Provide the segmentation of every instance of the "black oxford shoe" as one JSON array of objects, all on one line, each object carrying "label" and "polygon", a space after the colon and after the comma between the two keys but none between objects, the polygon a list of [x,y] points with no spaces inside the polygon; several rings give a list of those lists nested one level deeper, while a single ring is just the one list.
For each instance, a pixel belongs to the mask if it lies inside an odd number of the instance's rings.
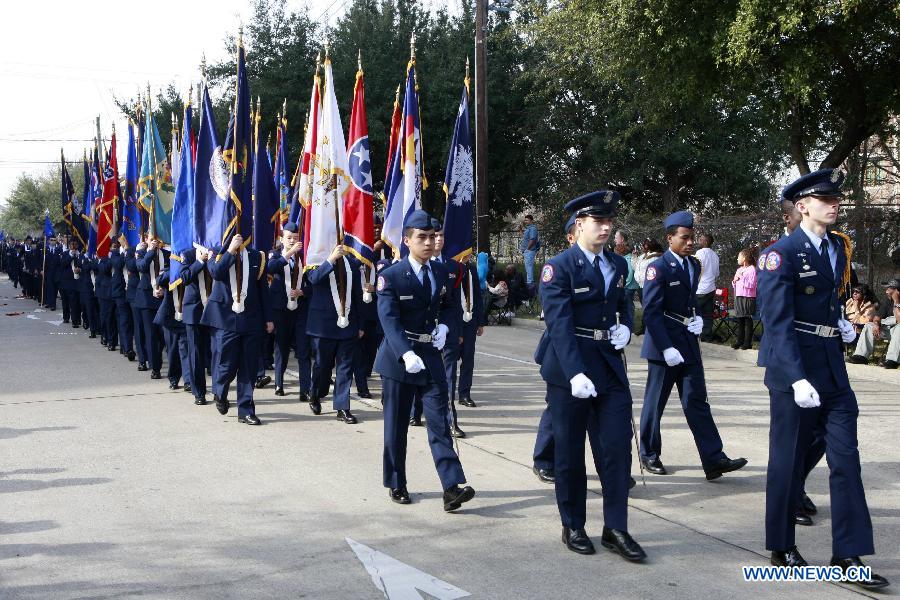
[{"label": "black oxford shoe", "polygon": [[263,388],[270,383],[271,383],[272,379],[269,375],[265,375],[258,378],[255,383],[255,387],[259,389],[259,388]]},{"label": "black oxford shoe", "polygon": [[221,415],[227,414],[229,410],[229,401],[225,398],[220,398],[214,395],[214,400],[216,408]]},{"label": "black oxford shoe", "polygon": [[276,386],[274,394],[277,396],[285,396],[284,388],[280,386]]},{"label": "black oxford shoe", "polygon": [[422,422],[421,418],[413,417],[409,419],[409,425],[411,426],[420,427],[422,426]]},{"label": "black oxford shoe", "polygon": [[589,555],[595,553],[595,548],[592,542],[586,533],[584,529],[570,529],[567,527],[562,527],[562,541],[568,549],[579,554]]},{"label": "black oxford shoe", "polygon": [[317,398],[314,398],[310,400],[309,406],[311,410],[314,415],[319,415],[321,412],[321,404]]},{"label": "black oxford shoe", "polygon": [[745,458],[731,459],[726,457],[704,468],[707,480],[713,480],[719,478],[725,473],[732,472],[742,468],[749,462]]},{"label": "black oxford shoe", "polygon": [[372,399],[373,397],[369,390],[366,390],[362,391],[358,391],[356,395],[360,398],[367,399]]},{"label": "black oxford shoe", "polygon": [[459,438],[461,439],[466,437],[466,433],[457,426],[453,426],[452,428],[451,426],[451,436],[455,438]]},{"label": "black oxford shoe", "polygon": [[144,372],[148,370],[148,366],[144,363],[139,363],[137,369],[137,371],[142,372]]},{"label": "black oxford shoe", "polygon": [[161,375],[160,371],[152,371],[151,374],[150,378],[153,380],[157,380],[162,378]]},{"label": "black oxford shoe", "polygon": [[260,419],[254,414],[250,414],[243,417],[239,417],[238,422],[250,425],[260,425],[261,423]]},{"label": "black oxford shoe", "polygon": [[181,386],[177,383],[173,382],[171,382],[169,386],[169,389],[172,390],[176,390],[180,389]]},{"label": "black oxford shoe", "polygon": [[470,396],[466,395],[459,398],[459,404],[471,408],[473,408],[477,406],[475,402],[471,398]]},{"label": "black oxford shoe", "polygon": [[404,486],[403,488],[393,489],[389,489],[389,496],[391,500],[395,503],[400,504],[411,504],[411,500],[407,490]]},{"label": "black oxford shoe", "polygon": [[195,399],[195,405],[202,406],[207,404],[206,398],[204,397],[200,397]]},{"label": "black oxford shoe", "polygon": [[633,562],[642,562],[646,557],[646,553],[638,543],[625,531],[604,527],[601,539],[601,543],[604,547],[617,553],[627,560]]},{"label": "black oxford shoe", "polygon": [[553,469],[543,469],[536,466],[533,466],[532,470],[533,472],[541,482],[551,484],[555,483],[555,473]]},{"label": "black oxford shoe", "polygon": [[117,347],[114,345],[110,345],[106,348],[109,349],[107,350],[112,352],[117,350]]},{"label": "black oxford shoe", "polygon": [[811,517],[803,512],[797,511],[794,516],[794,521],[796,525],[807,526],[812,526],[814,523]]},{"label": "black oxford shoe", "polygon": [[[872,572],[869,578],[865,580],[847,581],[865,589],[870,590],[880,589],[888,586],[889,582],[883,577]],[[848,558],[840,559],[833,556],[831,560],[831,566],[839,566],[846,574],[848,567],[853,567],[857,568],[865,566],[858,556]]]},{"label": "black oxford shoe", "polygon": [[347,424],[355,424],[358,422],[356,417],[348,410],[341,409],[337,411],[337,420],[342,421]]},{"label": "black oxford shoe", "polygon": [[299,402],[304,403],[308,403],[310,402],[310,398],[308,393],[306,392],[300,392],[299,397]]},{"label": "black oxford shoe", "polygon": [[643,461],[644,467],[648,472],[659,475],[663,475],[667,474],[667,471],[660,459],[656,458],[657,459],[650,459]]},{"label": "black oxford shoe", "polygon": [[469,486],[462,487],[455,485],[444,491],[443,498],[444,506],[444,510],[448,512],[458,509],[464,503],[472,499],[475,495],[475,490]]},{"label": "black oxford shoe", "polygon": [[796,545],[785,551],[773,551],[770,558],[770,564],[774,566],[801,567],[808,565],[807,561],[801,556]]},{"label": "black oxford shoe", "polygon": [[183,391],[187,393],[191,393],[192,392],[192,388],[191,384],[187,383],[183,385]]},{"label": "black oxford shoe", "polygon": [[817,512],[817,507],[809,497],[808,495],[804,494],[801,499],[801,507],[804,512],[809,515],[815,515]]},{"label": "black oxford shoe", "polygon": [[136,353],[132,350],[131,350],[126,353],[127,358],[130,362],[134,361],[136,357]]}]

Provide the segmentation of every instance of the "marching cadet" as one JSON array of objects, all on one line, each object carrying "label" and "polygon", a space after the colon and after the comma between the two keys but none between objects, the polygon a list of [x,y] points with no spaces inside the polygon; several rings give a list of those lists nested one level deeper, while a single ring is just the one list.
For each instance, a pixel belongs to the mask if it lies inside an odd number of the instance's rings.
[{"label": "marching cadet", "polygon": [[596,413],[598,433],[605,457],[601,474],[604,521],[601,545],[636,563],[645,559],[646,553],[627,531],[627,503],[629,484],[632,399],[624,363],[619,351],[630,341],[632,322],[625,305],[624,282],[628,269],[624,258],[603,249],[610,236],[619,196],[618,192],[601,190],[571,200],[565,208],[574,214],[578,238],[577,243],[549,261],[542,269],[540,292],[545,315],[547,340],[539,371],[547,386],[547,395],[551,412],[555,452],[555,489],[562,525],[562,541],[568,549],[581,554],[594,554],[595,547],[585,531],[587,482],[584,455],[584,444],[592,410]]},{"label": "marching cadet", "polygon": [[454,397],[454,389],[457,390],[459,404],[471,408],[477,407],[471,396],[471,391],[474,369],[475,346],[477,337],[482,336],[486,322],[481,289],[473,254],[466,262],[460,265],[460,270],[458,291],[462,315],[459,355],[459,365],[454,361],[451,368],[450,381],[451,397]]},{"label": "marching cadet", "polygon": [[95,289],[100,309],[101,344],[111,351],[117,350],[118,326],[114,310],[115,304],[112,295],[112,274],[109,255],[97,259],[97,275]]},{"label": "marching cadet", "polygon": [[127,248],[125,255],[125,265],[127,273],[125,300],[131,312],[131,320],[133,328],[134,345],[138,361],[137,371],[143,372],[148,370],[147,344],[141,310],[136,299],[137,295],[137,290],[140,284],[140,275],[137,265],[137,260],[144,257],[145,250],[145,244],[141,243],[137,248]]},{"label": "marching cadet", "polygon": [[[804,458],[817,426],[824,428],[832,508],[832,565],[845,570],[863,565],[859,556],[874,554],[873,531],[862,482],[857,435],[858,404],[847,375],[841,342],[850,342],[855,335],[852,325],[841,317],[839,298],[841,276],[848,264],[843,242],[826,228],[835,223],[842,198],[840,186],[845,176],[837,169],[823,169],[801,177],[784,188],[782,198],[793,201],[803,220],[791,235],[779,239],[761,259],[760,293],[764,298],[762,317],[765,330],[759,355],[770,397],[770,439],[766,502],[766,548],[772,551],[772,565],[807,566],[795,543],[794,516],[804,473]],[[872,573],[867,580],[853,582],[868,590],[888,586],[887,579]]]},{"label": "marching cadet", "polygon": [[372,395],[368,387],[368,378],[371,374],[371,366],[374,362],[374,357],[377,353],[378,346],[377,323],[377,302],[374,285],[369,281],[375,266],[369,267],[361,261],[357,261],[362,291],[359,307],[359,326],[363,333],[361,337],[356,340],[353,357],[353,376],[357,394],[360,398],[371,399]]},{"label": "marching cadet", "polygon": [[304,268],[302,261],[302,244],[299,240],[298,224],[289,222],[282,225],[281,250],[272,251],[267,266],[267,272],[272,278],[269,288],[270,300],[274,316],[275,330],[275,396],[284,396],[284,374],[287,367],[292,345],[298,362],[299,382],[299,402],[310,403],[311,377],[310,342],[307,336],[308,298],[309,286],[305,279]]},{"label": "marching cadet", "polygon": [[[167,354],[169,389],[176,390],[180,388],[179,381],[183,378],[185,392],[191,392],[190,364],[181,309],[184,293],[184,282],[177,280],[173,282],[171,278],[172,268],[172,258],[170,254],[157,280],[157,286],[154,291],[154,296],[160,300],[160,305],[154,318],[154,324],[161,328],[165,337],[165,342]],[[176,284],[173,290],[169,288],[172,283]]]},{"label": "marching cadet", "polygon": [[41,257],[41,263],[40,270],[43,295],[41,298],[44,306],[52,312],[56,312],[56,308],[57,289],[56,285],[57,277],[57,262],[56,239],[51,237],[44,237],[45,255]]},{"label": "marching cadet", "polygon": [[274,332],[265,273],[266,263],[264,254],[252,248],[243,247],[243,237],[235,234],[227,248],[213,250],[216,257],[207,264],[215,282],[200,323],[210,327],[215,359],[212,382],[215,404],[219,414],[227,414],[230,406],[228,395],[231,383],[236,378],[238,414],[238,422],[250,425],[260,425],[262,421],[256,416],[253,398],[254,383],[259,362],[262,334]]},{"label": "marching cadet", "polygon": [[85,253],[79,256],[76,272],[78,275],[80,284],[79,299],[82,310],[82,327],[90,330],[89,339],[95,339],[100,331],[99,310],[95,294],[96,262],[89,254]]},{"label": "marching cadet", "polygon": [[710,410],[698,337],[702,330],[702,318],[696,315],[696,293],[701,267],[699,262],[694,256],[694,221],[691,212],[679,211],[668,216],[663,223],[670,249],[647,266],[643,296],[645,334],[640,357],[648,359],[648,374],[640,425],[640,458],[647,471],[664,476],[667,472],[660,458],[662,448],[661,433],[661,418],[673,386],[677,386],[684,413],[698,449],[707,480],[713,480],[748,464],[745,458],[731,459],[724,454],[722,442]]},{"label": "marching cadet", "polygon": [[78,248],[78,242],[72,238],[69,242],[69,248],[59,257],[60,292],[66,300],[63,306],[68,309],[68,315],[64,309],[64,322],[71,322],[73,328],[81,327],[81,311],[78,288],[79,284],[78,279],[79,275],[75,272],[77,268],[79,255]]},{"label": "marching cadet", "polygon": [[454,449],[448,419],[448,387],[441,354],[449,329],[445,322],[453,318],[453,305],[449,296],[450,279],[443,265],[430,262],[435,236],[430,216],[422,210],[414,210],[404,221],[404,243],[409,249],[409,255],[404,259],[381,270],[377,278],[378,314],[385,335],[376,358],[375,368],[381,375],[383,384],[384,426],[383,483],[392,502],[408,505],[411,501],[407,488],[406,465],[408,421],[414,397],[418,394],[422,395],[427,423],[429,445],[443,490],[444,511],[454,511],[475,496],[475,490],[471,486],[460,487],[466,480],[459,458]]},{"label": "marching cadet", "polygon": [[[364,334],[359,322],[359,306],[362,302],[359,263],[346,255],[343,245],[338,244],[324,263],[306,273],[310,288],[310,295],[306,333],[309,337],[314,360],[310,409],[316,415],[320,414],[322,392],[328,388],[332,365],[335,370],[335,381],[333,393],[333,407],[337,412],[337,419],[347,424],[357,424],[357,419],[350,411],[350,388],[353,376],[353,355],[357,339]],[[346,313],[340,316],[336,307],[336,298],[340,293],[340,281],[344,282],[346,292],[343,307]]]},{"label": "marching cadet", "polygon": [[115,323],[110,324],[117,329],[120,345],[120,352],[127,357],[129,361],[134,361],[136,357],[133,345],[134,333],[131,310],[126,298],[126,256],[118,240],[112,239],[110,245],[109,263],[110,275],[110,294],[113,304],[113,312],[115,316]]},{"label": "marching cadet", "polygon": [[[153,239],[146,242],[146,250],[136,261],[136,266],[140,276],[138,287],[136,291],[134,303],[140,310],[140,318],[142,322],[145,346],[145,352],[148,359],[151,372],[151,379],[161,379],[162,347],[162,334],[160,329],[154,322],[161,300],[155,293],[158,283],[159,275],[162,271],[168,251],[161,249],[159,240]],[[140,244],[137,249],[142,249]]]},{"label": "marching cadet", "polygon": [[202,314],[212,289],[213,281],[205,266],[209,255],[205,250],[188,249],[182,253],[182,266],[180,276],[184,283],[184,292],[182,308],[182,319],[185,329],[185,337],[187,345],[188,361],[186,368],[189,372],[189,378],[196,405],[205,405],[207,391],[206,378],[210,341],[209,332],[206,326],[201,324]]}]

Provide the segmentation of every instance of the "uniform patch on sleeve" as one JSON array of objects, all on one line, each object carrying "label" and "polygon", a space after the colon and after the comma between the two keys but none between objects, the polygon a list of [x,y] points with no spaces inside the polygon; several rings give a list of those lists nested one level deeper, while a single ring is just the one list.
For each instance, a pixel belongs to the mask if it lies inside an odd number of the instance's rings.
[{"label": "uniform patch on sleeve", "polygon": [[387,283],[384,277],[385,276],[379,276],[377,279],[377,291],[381,291],[384,290],[387,285]]},{"label": "uniform patch on sleeve", "polygon": [[767,255],[765,263],[765,267],[767,271],[773,271],[777,270],[781,266],[782,258],[777,251],[772,251]]},{"label": "uniform patch on sleeve", "polygon": [[647,268],[646,272],[645,279],[650,281],[655,280],[657,276],[657,272],[655,268],[656,267],[651,266]]},{"label": "uniform patch on sleeve", "polygon": [[554,277],[554,269],[551,264],[547,264],[542,268],[541,277],[541,281],[544,283],[548,283],[552,281]]},{"label": "uniform patch on sleeve", "polygon": [[761,254],[758,260],[757,267],[760,271],[764,269],[766,263],[767,253],[762,253],[764,254]]}]

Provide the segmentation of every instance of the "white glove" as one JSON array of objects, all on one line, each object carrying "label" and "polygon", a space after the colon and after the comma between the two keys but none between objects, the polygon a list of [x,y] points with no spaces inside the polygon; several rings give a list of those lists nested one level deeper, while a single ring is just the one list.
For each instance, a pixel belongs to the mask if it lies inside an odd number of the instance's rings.
[{"label": "white glove", "polygon": [[852,324],[848,321],[844,319],[839,319],[837,325],[840,331],[842,340],[845,343],[850,343],[856,339],[856,333],[854,328]]},{"label": "white glove", "polygon": [[610,341],[616,350],[621,350],[629,343],[630,339],[631,333],[628,327],[623,325],[616,325],[610,329],[611,335]]},{"label": "white glove", "polygon": [[402,357],[405,364],[406,371],[411,374],[415,374],[425,369],[425,365],[420,357],[412,351],[407,351]]},{"label": "white glove", "polygon": [[590,379],[583,373],[580,373],[571,378],[570,382],[571,386],[571,395],[577,398],[597,397],[597,393],[594,385]]},{"label": "white glove", "polygon": [[802,408],[811,408],[820,406],[820,401],[819,394],[805,378],[791,384],[794,390],[794,400],[797,405]]},{"label": "white glove", "polygon": [[702,331],[703,325],[703,321],[702,317],[694,316],[689,321],[686,327],[688,331],[695,335],[699,335]]},{"label": "white glove", "polygon": [[673,367],[679,364],[684,363],[684,359],[680,352],[676,348],[672,347],[664,350],[663,355],[665,361],[668,366]]},{"label": "white glove", "polygon": [[442,350],[446,342],[446,338],[448,331],[448,327],[443,324],[438,324],[434,331],[432,333],[432,344],[437,350]]}]

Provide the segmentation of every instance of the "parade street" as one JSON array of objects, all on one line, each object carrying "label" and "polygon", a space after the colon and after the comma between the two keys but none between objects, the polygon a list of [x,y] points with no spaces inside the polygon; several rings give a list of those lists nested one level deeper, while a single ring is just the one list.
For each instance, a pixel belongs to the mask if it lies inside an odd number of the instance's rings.
[{"label": "parade street", "polygon": [[[648,475],[643,486],[634,451],[632,473],[638,483],[629,497],[629,531],[649,554],[645,564],[632,564],[602,548],[593,556],[574,555],[560,541],[560,522],[552,486],[539,482],[530,469],[536,426],[544,404],[545,386],[531,357],[541,331],[536,326],[490,327],[479,341],[472,396],[477,408],[460,407],[460,425],[469,435],[458,441],[460,457],[475,498],[454,514],[442,511],[441,492],[423,428],[410,427],[408,469],[411,506],[394,505],[382,485],[383,426],[378,378],[371,381],[374,400],[352,399],[358,425],[337,422],[328,397],[318,417],[297,400],[296,375],[288,373],[285,397],[275,397],[272,384],[256,393],[256,412],[264,426],[239,426],[235,410],[221,417],[213,405],[195,406],[192,396],[136,371],[135,365],[62,321],[61,314],[35,310],[5,279],[0,280],[0,408],[0,598],[349,598],[797,598],[850,598],[876,594],[837,584],[744,582],[741,566],[769,564],[764,542],[764,512],[770,405],[761,368],[707,352],[705,360],[710,402],[729,457],[748,457],[748,467],[707,483],[681,408],[674,396],[663,419],[664,459],[670,475]],[[860,406],[858,433],[864,484],[874,527],[877,554],[865,562],[892,581],[900,580],[900,512],[895,501],[900,490],[897,433],[900,429],[900,400],[894,386],[850,375]],[[819,508],[813,527],[797,527],[797,543],[810,564],[827,565],[832,552],[827,469],[824,461],[810,475],[806,489]],[[636,420],[640,413],[647,364],[638,357],[639,339],[626,348]],[[598,538],[602,527],[600,485],[595,473],[589,479],[587,533]]]}]

